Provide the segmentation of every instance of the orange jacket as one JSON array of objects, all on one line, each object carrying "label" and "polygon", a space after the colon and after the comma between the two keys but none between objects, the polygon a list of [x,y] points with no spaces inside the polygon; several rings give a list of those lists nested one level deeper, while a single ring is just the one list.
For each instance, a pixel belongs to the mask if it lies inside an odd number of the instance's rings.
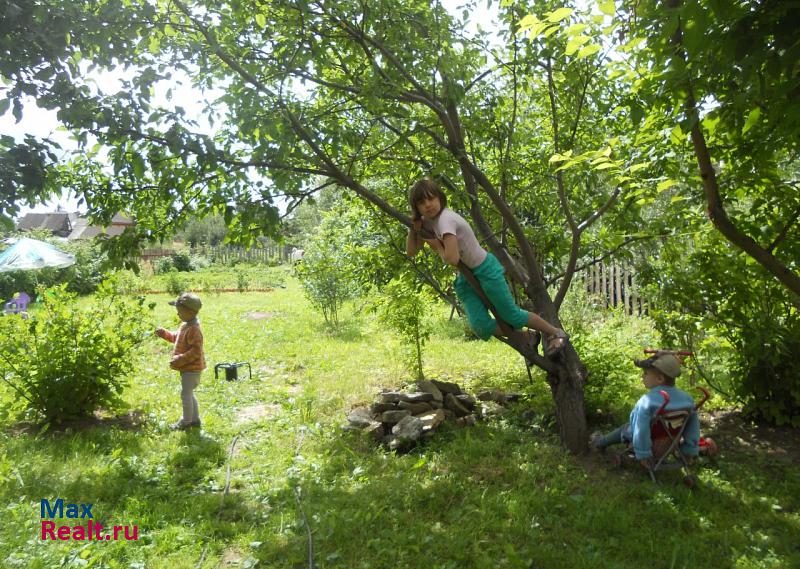
[{"label": "orange jacket", "polygon": [[164,331],[163,339],[167,341],[175,344],[173,355],[170,363],[170,367],[175,370],[182,371],[201,371],[206,368],[203,346],[203,337],[198,320],[183,322],[176,333]]}]

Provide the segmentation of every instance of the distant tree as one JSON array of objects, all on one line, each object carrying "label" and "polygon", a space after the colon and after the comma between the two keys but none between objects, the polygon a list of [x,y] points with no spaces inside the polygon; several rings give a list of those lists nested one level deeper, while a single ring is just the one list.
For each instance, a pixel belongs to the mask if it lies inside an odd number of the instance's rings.
[{"label": "distant tree", "polygon": [[221,215],[212,215],[204,218],[194,218],[188,221],[182,231],[177,234],[177,237],[193,247],[200,245],[213,246],[217,246],[223,242],[227,234],[227,228],[224,220]]}]

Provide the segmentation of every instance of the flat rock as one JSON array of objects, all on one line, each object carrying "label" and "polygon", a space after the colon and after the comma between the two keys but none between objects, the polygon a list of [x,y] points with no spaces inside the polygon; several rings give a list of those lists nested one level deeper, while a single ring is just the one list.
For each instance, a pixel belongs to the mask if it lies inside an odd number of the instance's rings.
[{"label": "flat rock", "polygon": [[456,395],[463,393],[462,389],[455,383],[449,382],[445,382],[437,380],[431,380],[431,383],[439,389],[443,393],[450,393]]},{"label": "flat rock", "polygon": [[381,422],[385,423],[394,424],[400,422],[404,418],[412,414],[407,410],[391,410],[383,412],[380,417]]},{"label": "flat rock", "polygon": [[445,408],[455,413],[456,416],[464,416],[470,414],[470,410],[463,405],[452,393],[447,393],[445,397],[444,404]]},{"label": "flat rock", "polygon": [[474,426],[476,423],[476,419],[475,415],[471,414],[456,419],[455,422],[456,425],[461,427],[466,426]]},{"label": "flat rock", "polygon": [[370,405],[370,409],[374,415],[379,415],[386,411],[395,410],[399,409],[397,403],[387,403],[375,402]]},{"label": "flat rock", "polygon": [[404,400],[405,394],[401,392],[389,391],[380,393],[381,403],[397,403],[402,400]]},{"label": "flat rock", "polygon": [[409,415],[405,417],[392,428],[392,434],[398,439],[402,441],[416,441],[422,433],[423,429],[423,423],[419,418]]},{"label": "flat rock", "polygon": [[429,393],[419,392],[414,393],[394,392],[383,392],[381,395],[381,403],[399,403],[400,401],[413,402],[425,402],[433,400],[433,395]]},{"label": "flat rock", "polygon": [[432,412],[415,416],[423,423],[423,432],[434,430],[437,427],[445,420],[445,414],[444,410],[440,409]]},{"label": "flat rock", "polygon": [[415,392],[406,394],[404,401],[415,403],[424,402],[429,402],[434,400],[434,395],[430,393],[424,392]]},{"label": "flat rock", "polygon": [[381,442],[385,434],[385,430],[382,423],[378,422],[374,422],[369,426],[364,429],[364,432],[368,433],[371,438],[377,442]]},{"label": "flat rock", "polygon": [[420,380],[415,383],[417,387],[420,391],[432,394],[434,401],[443,402],[443,394],[441,390],[431,381],[424,380]]},{"label": "flat rock", "polygon": [[491,390],[483,391],[477,395],[478,400],[483,401],[493,401],[502,405],[506,405],[521,400],[522,394],[518,393],[507,393],[498,389],[493,389]]},{"label": "flat rock", "polygon": [[476,400],[471,394],[463,393],[455,396],[458,401],[466,408],[471,411],[475,409],[476,404]]},{"label": "flat rock", "polygon": [[480,413],[482,417],[486,418],[499,417],[505,415],[508,411],[507,409],[498,403],[493,401],[486,401],[481,403]]},{"label": "flat rock", "polygon": [[431,404],[433,402],[424,402],[414,403],[406,401],[402,401],[398,403],[398,407],[404,410],[408,410],[411,414],[416,415],[427,412],[431,411],[433,408]]},{"label": "flat rock", "polygon": [[347,420],[353,427],[364,428],[369,427],[375,420],[374,416],[368,407],[357,407],[350,411],[347,416]]}]

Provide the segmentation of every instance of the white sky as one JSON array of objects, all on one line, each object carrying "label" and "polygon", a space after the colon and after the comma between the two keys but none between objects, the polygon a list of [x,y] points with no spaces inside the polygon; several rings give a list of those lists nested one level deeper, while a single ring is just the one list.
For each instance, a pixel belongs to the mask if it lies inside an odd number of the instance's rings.
[{"label": "white sky", "polygon": [[[32,99],[25,104],[21,121],[17,123],[10,110],[0,117],[0,132],[12,136],[17,140],[22,140],[27,133],[39,138],[49,138],[68,150],[76,148],[76,143],[72,141],[68,133],[60,130],[55,111],[51,111],[37,107]],[[200,130],[206,130],[207,124],[203,117],[203,95],[197,92],[188,85],[188,81],[182,85],[178,83],[179,78],[177,75],[173,84],[173,97],[171,102],[166,100],[165,93],[168,87],[165,83],[162,92],[156,94],[153,104],[166,106],[179,104],[186,110],[187,116],[200,122]],[[494,0],[488,8],[486,0],[478,0],[475,10],[470,14],[469,31],[474,33],[478,24],[485,30],[495,29],[499,2]],[[50,212],[60,208],[69,211],[79,211],[77,198],[69,192],[65,192],[61,197],[31,208],[22,204],[18,218],[30,212]],[[95,76],[96,83],[104,93],[112,93],[120,89],[120,80],[127,75],[120,72],[106,72]],[[444,7],[452,14],[460,18],[463,10],[463,0],[441,0]]]}]

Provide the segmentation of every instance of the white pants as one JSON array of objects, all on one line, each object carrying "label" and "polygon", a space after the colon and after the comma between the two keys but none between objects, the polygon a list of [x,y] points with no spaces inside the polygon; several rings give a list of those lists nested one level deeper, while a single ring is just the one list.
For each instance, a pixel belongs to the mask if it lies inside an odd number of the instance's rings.
[{"label": "white pants", "polygon": [[193,393],[199,384],[200,380],[201,372],[180,371],[182,388],[181,395],[183,411],[182,423],[192,423],[200,421],[197,399]]}]

